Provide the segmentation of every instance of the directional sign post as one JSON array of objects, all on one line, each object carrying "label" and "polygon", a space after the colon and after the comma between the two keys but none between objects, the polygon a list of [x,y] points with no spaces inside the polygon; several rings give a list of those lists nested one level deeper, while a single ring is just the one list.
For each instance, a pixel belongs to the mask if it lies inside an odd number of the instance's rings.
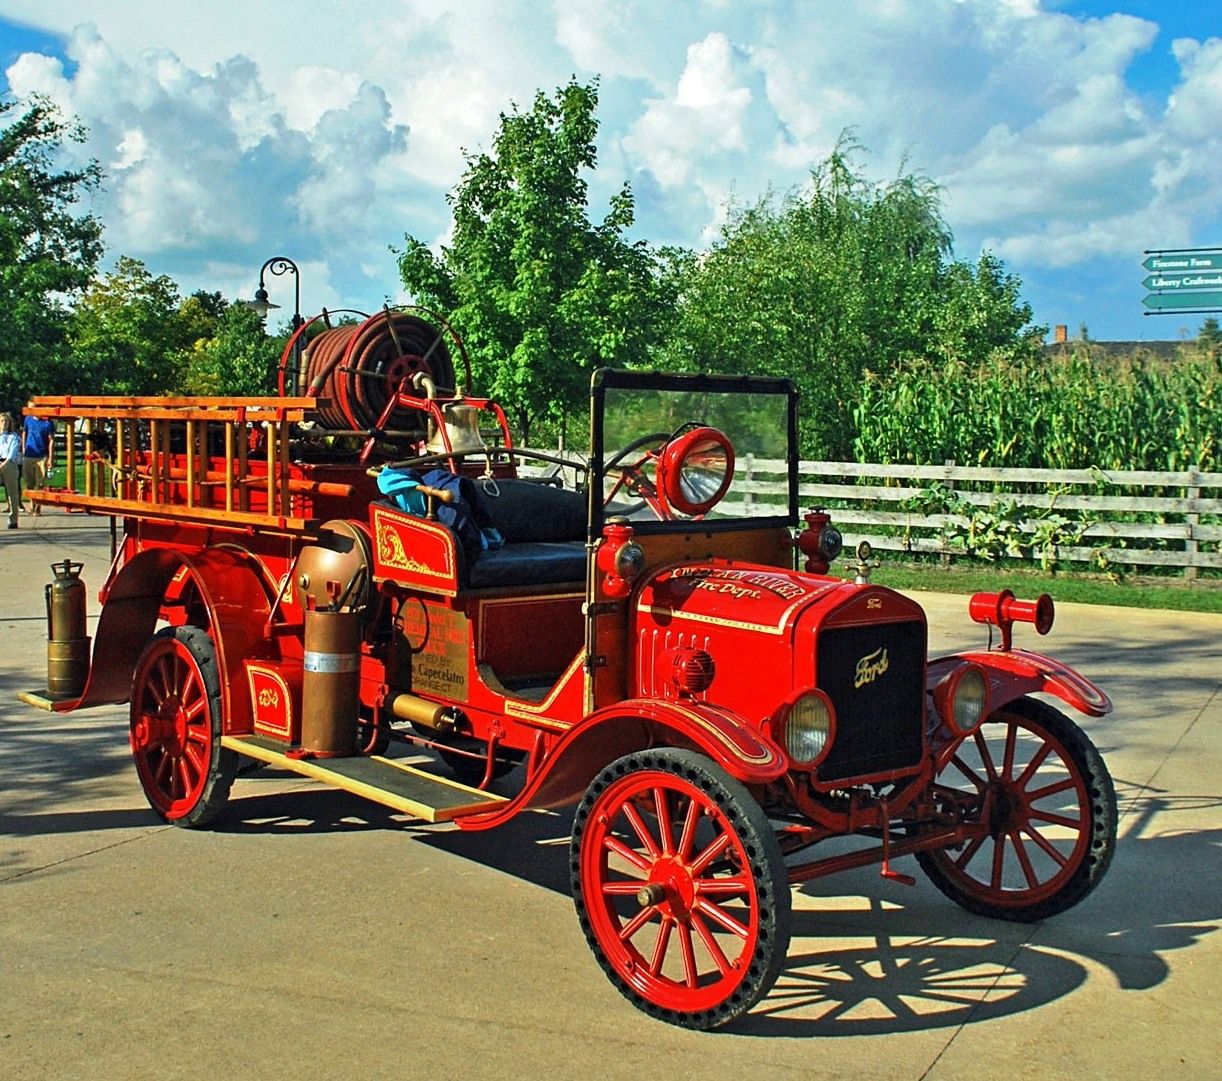
[{"label": "directional sign post", "polygon": [[1160,311],[1209,310],[1222,309],[1222,291],[1181,291],[1161,293],[1146,296],[1143,301],[1144,307]]},{"label": "directional sign post", "polygon": [[1149,254],[1142,264],[1145,270],[1169,273],[1198,272],[1222,270],[1222,251],[1169,251]]},{"label": "directional sign post", "polygon": [[1146,315],[1164,313],[1222,310],[1222,249],[1184,249],[1148,252],[1142,266],[1151,273],[1143,280],[1143,286],[1151,292],[1142,300]]}]

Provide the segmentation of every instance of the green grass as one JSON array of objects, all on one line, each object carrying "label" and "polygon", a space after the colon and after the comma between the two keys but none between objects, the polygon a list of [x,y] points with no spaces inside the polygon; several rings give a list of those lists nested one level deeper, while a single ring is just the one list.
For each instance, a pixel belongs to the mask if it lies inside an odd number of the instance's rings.
[{"label": "green grass", "polygon": [[[871,576],[871,581],[897,589],[969,594],[979,591],[996,591],[1007,587],[1021,598],[1032,598],[1046,592],[1056,601],[1142,608],[1222,613],[1222,584],[1214,580],[1193,585],[1168,583],[1166,579],[1133,579],[1118,583],[1086,575],[1060,574],[1053,576],[1030,570],[951,566],[940,567],[884,562]],[[849,566],[839,567],[839,573],[849,574]]]}]

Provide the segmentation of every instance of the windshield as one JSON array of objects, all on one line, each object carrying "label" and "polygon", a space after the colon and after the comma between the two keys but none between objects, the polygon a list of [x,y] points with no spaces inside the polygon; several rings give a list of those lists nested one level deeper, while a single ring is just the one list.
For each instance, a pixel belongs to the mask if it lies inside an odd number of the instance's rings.
[{"label": "windshield", "polygon": [[640,531],[689,529],[695,520],[714,529],[796,523],[796,394],[790,381],[752,377],[688,376],[602,371],[595,375],[592,393],[592,483],[604,506],[595,508],[593,529],[596,534],[608,517],[625,517]]}]

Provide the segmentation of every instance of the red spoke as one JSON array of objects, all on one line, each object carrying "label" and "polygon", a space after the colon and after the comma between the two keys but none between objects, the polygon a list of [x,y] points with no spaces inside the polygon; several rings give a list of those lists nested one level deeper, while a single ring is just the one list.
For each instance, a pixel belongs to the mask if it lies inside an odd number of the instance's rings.
[{"label": "red spoke", "polygon": [[1029,818],[1053,825],[1063,826],[1080,832],[1083,827],[1084,823],[1081,817],[1075,819],[1062,815],[1034,810],[1029,813]]},{"label": "red spoke", "polygon": [[604,842],[605,847],[610,851],[620,856],[647,876],[653,863],[631,848],[618,838],[613,836],[607,836]]},{"label": "red spoke", "polygon": [[701,815],[701,807],[697,800],[689,800],[682,833],[677,852],[679,858],[685,860],[689,859],[695,839],[695,835]]},{"label": "red spoke", "polygon": [[729,835],[723,832],[705,848],[703,852],[692,862],[688,869],[690,874],[694,877],[702,873],[713,860],[728,848],[731,842]]},{"label": "red spoke", "polygon": [[194,789],[199,777],[198,773],[193,769],[193,765],[189,759],[184,756],[178,759],[178,770],[181,780],[183,797],[190,794]]},{"label": "red spoke", "polygon": [[995,838],[993,853],[990,884],[992,889],[1001,890],[1004,870],[1005,842],[1005,836]]},{"label": "red spoke", "polygon": [[1052,784],[1028,794],[1028,801],[1033,804],[1041,800],[1068,790],[1075,789],[1076,785],[1074,778],[1068,777],[1062,781]]},{"label": "red spoke", "polygon": [[197,697],[188,702],[184,698],[183,705],[183,712],[189,724],[197,722],[201,714],[205,712],[207,708],[207,700]]},{"label": "red spoke", "polygon": [[1009,836],[1014,846],[1017,857],[1027,883],[1028,887],[1034,889],[1039,885],[1039,880],[1032,865],[1024,844],[1018,831],[1014,831]]},{"label": "red spoke", "polygon": [[172,688],[171,672],[168,661],[157,664],[150,674],[149,685],[150,692],[156,695],[158,705],[165,701],[171,696]]},{"label": "red spoke", "polygon": [[207,750],[189,743],[183,747],[183,758],[184,762],[188,761],[196,777],[202,776],[206,770],[207,762]]},{"label": "red spoke", "polygon": [[1025,788],[1043,764],[1053,749],[1050,743],[1044,742],[1016,782],[1018,788]]},{"label": "red spoke", "polygon": [[978,729],[974,735],[974,739],[989,782],[995,782],[998,776],[994,762],[982,730]]},{"label": "red spoke", "polygon": [[967,780],[971,782],[978,792],[983,790],[985,786],[985,782],[980,778],[979,774],[965,763],[958,754],[952,759],[952,763],[964,775]]},{"label": "red spoke", "polygon": [[971,841],[960,855],[955,861],[955,865],[960,869],[965,869],[967,865],[979,850],[987,838],[987,834],[982,833]]},{"label": "red spoke", "polygon": [[673,850],[672,845],[673,834],[666,790],[659,786],[654,789],[654,798],[658,835],[661,842],[661,853],[668,856]]},{"label": "red spoke", "polygon": [[692,922],[702,942],[712,957],[721,975],[724,975],[731,971],[732,966],[729,960],[714,937],[712,932],[698,916],[693,915]]},{"label": "red spoke", "polygon": [[659,975],[665,958],[671,935],[675,925],[673,919],[663,916],[652,957],[649,966],[650,973],[655,976]]},{"label": "red spoke", "polygon": [[656,859],[660,854],[656,843],[634,805],[630,802],[625,802],[621,808],[622,812],[651,858]]},{"label": "red spoke", "polygon": [[620,929],[619,936],[621,941],[627,942],[652,919],[656,910],[652,905],[642,909],[626,924]]},{"label": "red spoke", "polygon": [[734,934],[745,941],[749,933],[749,929],[747,925],[741,923],[733,918],[720,907],[700,897],[697,901],[696,909],[713,920],[726,930]]},{"label": "red spoke", "polygon": [[1028,825],[1023,830],[1044,852],[1060,866],[1065,866],[1069,859],[1037,830]]},{"label": "red spoke", "polygon": [[1009,725],[1007,729],[1002,772],[1002,777],[1008,779],[1012,776],[1017,738],[1017,726]]},{"label": "red spoke", "polygon": [[154,769],[154,778],[158,788],[164,790],[167,786],[167,781],[169,780],[172,769],[172,758],[162,750],[160,753],[160,757]]},{"label": "red spoke", "polygon": [[600,889],[605,895],[616,896],[635,896],[640,890],[644,881],[643,879],[620,880],[603,882]]},{"label": "red spoke", "polygon": [[698,974],[690,927],[682,925],[678,927],[680,948],[682,957],[686,984],[689,988],[696,989],[698,982]]},{"label": "red spoke", "polygon": [[701,895],[737,895],[747,892],[750,887],[750,880],[747,876],[741,875],[724,876],[713,878],[702,878],[695,881],[696,892]]}]

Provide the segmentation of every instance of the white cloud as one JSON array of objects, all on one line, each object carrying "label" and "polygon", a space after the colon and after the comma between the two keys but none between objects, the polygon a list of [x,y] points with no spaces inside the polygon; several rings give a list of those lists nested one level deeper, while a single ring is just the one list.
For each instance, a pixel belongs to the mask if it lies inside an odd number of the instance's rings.
[{"label": "white cloud", "polygon": [[44,92],[91,129],[88,151],[107,169],[107,191],[98,204],[112,252],[137,255],[191,287],[215,287],[204,276],[283,250],[312,268],[302,281],[306,302],[335,303],[328,292],[394,294],[398,287],[388,246],[403,236],[444,237],[450,223],[444,195],[462,176],[464,150],[488,149],[501,114],[567,82],[600,76],[599,168],[591,190],[605,195],[629,178],[637,191],[641,236],[669,242],[708,243],[732,194],[743,201],[800,184],[847,127],[871,153],[861,163],[870,177],[885,178],[901,167],[927,172],[944,185],[947,218],[967,250],[987,242],[1028,277],[1046,267],[1119,255],[1153,241],[1189,244],[1215,241],[1222,223],[1216,119],[1222,109],[1222,39],[1179,40],[1170,45],[1181,77],[1160,94],[1133,88],[1133,66],[1160,44],[1155,23],[1125,15],[1075,19],[1038,0],[856,0],[851,5],[774,0],[552,0],[381,1],[267,0],[256,6],[161,0],[155,24],[141,5],[60,0],[0,0],[0,14],[68,36],[68,62],[27,53],[6,71],[12,93]]}]

